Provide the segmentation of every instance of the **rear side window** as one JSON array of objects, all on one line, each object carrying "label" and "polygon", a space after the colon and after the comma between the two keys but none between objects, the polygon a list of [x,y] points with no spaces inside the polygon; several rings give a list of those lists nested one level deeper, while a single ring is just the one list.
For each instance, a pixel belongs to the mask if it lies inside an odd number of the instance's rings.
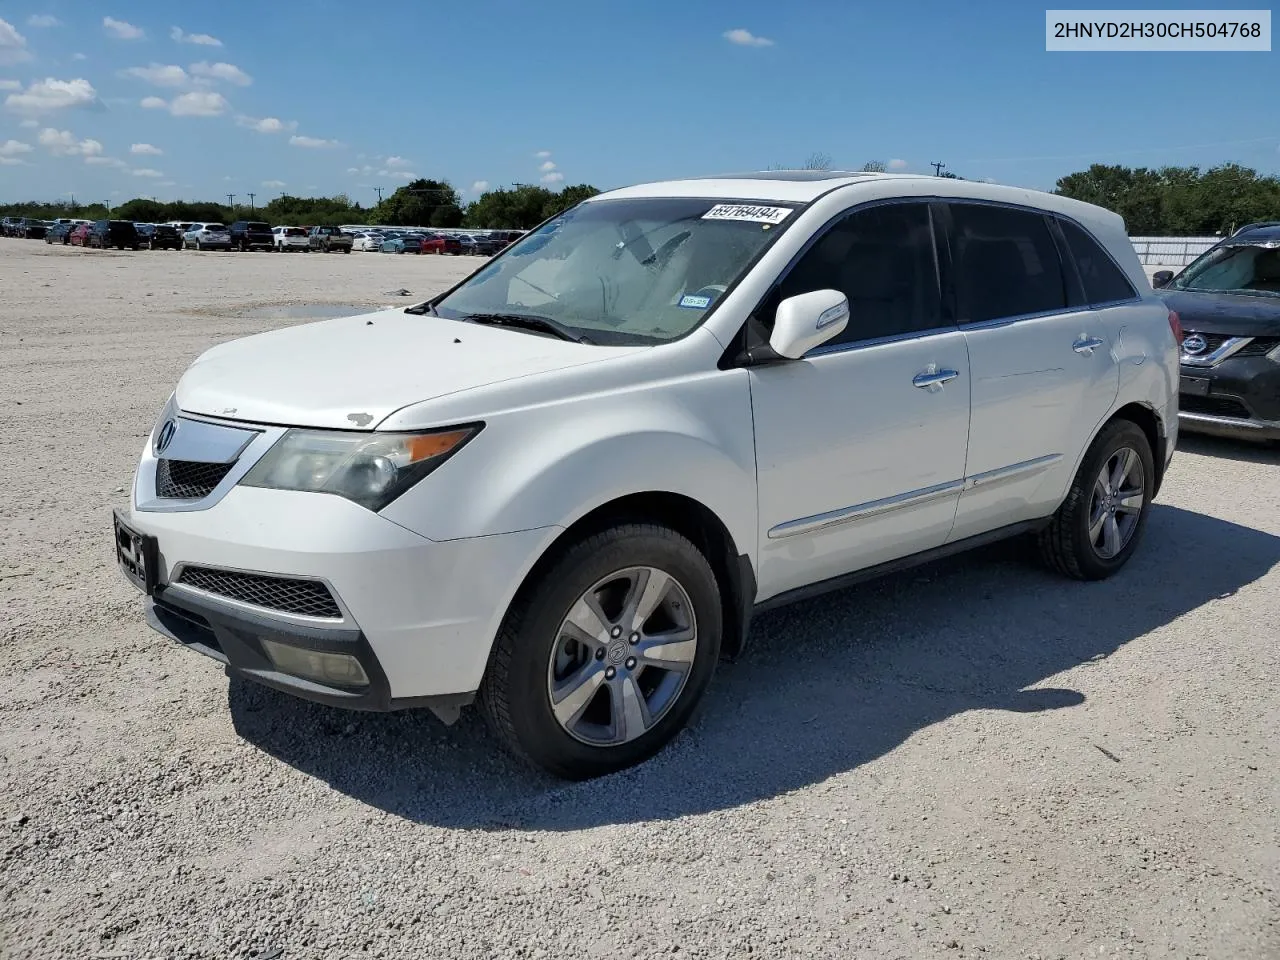
[{"label": "rear side window", "polygon": [[853,212],[830,227],[794,266],[781,283],[774,304],[780,299],[821,289],[836,289],[847,295],[851,317],[844,331],[829,343],[833,344],[870,340],[949,326],[943,319],[930,214],[927,204],[909,202],[878,205]]},{"label": "rear side window", "polygon": [[1131,299],[1138,295],[1124,273],[1095,239],[1075,223],[1059,219],[1060,226],[1067,242],[1068,248],[1076,264],[1084,289],[1087,302],[1095,304]]},{"label": "rear side window", "polygon": [[959,316],[962,323],[975,323],[1066,309],[1067,299],[1061,261],[1043,214],[993,205],[953,203],[950,207],[952,223],[951,243]]}]

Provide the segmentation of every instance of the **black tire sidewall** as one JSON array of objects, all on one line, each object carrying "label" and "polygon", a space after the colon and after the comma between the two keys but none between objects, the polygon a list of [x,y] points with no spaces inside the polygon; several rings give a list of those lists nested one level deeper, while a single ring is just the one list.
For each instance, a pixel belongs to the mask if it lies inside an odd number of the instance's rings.
[{"label": "black tire sidewall", "polygon": [[[517,739],[527,757],[561,776],[572,778],[595,776],[628,767],[655,755],[687,723],[709,683],[719,657],[721,634],[721,600],[715,575],[707,561],[688,540],[667,530],[656,534],[653,527],[615,527],[606,546],[583,554],[572,551],[545,573],[533,590],[537,592],[522,621],[513,653],[507,697]],[[677,703],[656,725],[636,740],[614,747],[595,747],[576,740],[562,728],[552,712],[547,689],[547,670],[557,631],[571,607],[590,586],[610,574],[631,566],[653,566],[675,577],[686,590],[694,608],[699,640],[694,666]]]},{"label": "black tire sidewall", "polygon": [[[1109,427],[1095,442],[1082,463],[1076,482],[1080,489],[1071,520],[1071,542],[1080,566],[1091,579],[1101,579],[1113,573],[1125,564],[1140,542],[1147,522],[1154,493],[1155,471],[1154,459],[1147,436],[1136,424],[1121,422]],[[1106,560],[1097,554],[1089,536],[1089,513],[1093,484],[1104,463],[1121,447],[1130,447],[1137,452],[1142,462],[1144,477],[1144,502],[1137,526],[1129,540],[1115,557]]]}]

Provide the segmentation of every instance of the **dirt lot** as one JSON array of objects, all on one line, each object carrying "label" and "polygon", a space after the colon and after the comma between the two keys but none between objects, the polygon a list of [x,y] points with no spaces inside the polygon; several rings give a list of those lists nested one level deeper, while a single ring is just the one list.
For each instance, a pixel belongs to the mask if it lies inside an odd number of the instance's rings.
[{"label": "dirt lot", "polygon": [[447,729],[427,715],[346,715],[228,681],[214,663],[172,646],[144,626],[140,600],[112,566],[109,508],[122,500],[144,438],[181,370],[207,345],[292,320],[240,318],[264,306],[325,302],[379,306],[399,287],[423,296],[475,265],[473,260],[431,257],[89,252],[0,239],[0,955],[8,958],[689,957],[841,958],[1280,957],[1280,452],[1192,439],[1178,453],[1136,559],[1111,582],[1068,583],[1023,562],[1011,546],[957,559],[760,618],[746,660],[720,669],[700,724],[651,764],[599,782],[564,786],[507,762],[474,715]]}]

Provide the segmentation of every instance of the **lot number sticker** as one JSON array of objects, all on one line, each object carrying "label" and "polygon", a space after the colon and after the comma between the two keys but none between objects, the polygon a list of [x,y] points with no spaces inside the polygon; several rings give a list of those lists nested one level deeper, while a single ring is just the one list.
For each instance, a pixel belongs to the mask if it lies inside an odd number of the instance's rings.
[{"label": "lot number sticker", "polygon": [[702,219],[729,220],[775,224],[780,223],[792,212],[790,208],[748,205],[726,204],[718,204],[703,215]]}]

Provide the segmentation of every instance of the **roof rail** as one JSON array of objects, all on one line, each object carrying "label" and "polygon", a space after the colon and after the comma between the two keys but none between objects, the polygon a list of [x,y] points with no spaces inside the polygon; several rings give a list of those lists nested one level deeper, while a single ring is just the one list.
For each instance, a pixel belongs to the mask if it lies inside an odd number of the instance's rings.
[{"label": "roof rail", "polygon": [[1280,220],[1270,220],[1268,221],[1261,221],[1249,223],[1238,228],[1230,236],[1235,236],[1247,230],[1263,227],[1280,226]]}]

